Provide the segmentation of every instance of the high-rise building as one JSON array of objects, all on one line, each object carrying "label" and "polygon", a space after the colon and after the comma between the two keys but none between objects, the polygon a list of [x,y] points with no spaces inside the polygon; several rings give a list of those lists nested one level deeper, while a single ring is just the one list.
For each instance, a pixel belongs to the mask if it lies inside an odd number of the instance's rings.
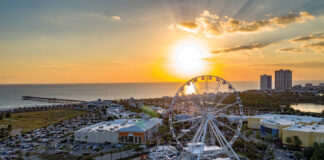
[{"label": "high-rise building", "polygon": [[275,71],[275,88],[276,90],[280,90],[291,89],[292,87],[292,71],[288,70],[281,70],[283,69]]},{"label": "high-rise building", "polygon": [[271,90],[272,88],[272,77],[273,76],[269,75],[263,74],[265,75],[261,75],[260,78],[260,89],[263,90]]}]

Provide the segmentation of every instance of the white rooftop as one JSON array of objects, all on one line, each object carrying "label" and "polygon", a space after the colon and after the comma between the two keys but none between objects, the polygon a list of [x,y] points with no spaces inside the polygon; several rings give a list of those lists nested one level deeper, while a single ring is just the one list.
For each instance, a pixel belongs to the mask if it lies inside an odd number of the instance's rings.
[{"label": "white rooftop", "polygon": [[305,132],[310,133],[308,132],[313,132],[324,133],[324,125],[295,125],[291,126],[283,129],[285,130],[296,131]]},{"label": "white rooftop", "polygon": [[136,119],[119,119],[112,121],[105,121],[86,127],[81,129],[75,132],[113,132],[125,130],[130,131],[145,131],[156,125],[158,123],[162,123],[162,119],[154,118],[152,118],[148,120]]},{"label": "white rooftop", "polygon": [[118,120],[110,121],[104,121],[87,127],[83,128],[77,131],[97,132],[103,132],[101,131],[112,132],[118,130],[122,128],[129,127],[135,124],[136,123],[141,121],[141,119],[116,119]]},{"label": "white rooftop", "polygon": [[281,118],[279,119],[263,119],[262,118],[261,123],[265,123],[277,125],[292,125],[297,124],[301,121],[299,121],[292,119]]},{"label": "white rooftop", "polygon": [[[272,120],[281,123],[279,122],[285,123],[285,121],[295,121],[310,123],[313,122],[321,122],[323,118],[320,118],[308,116],[289,115],[285,115],[271,114],[265,114],[261,115],[249,116],[250,117],[264,119],[270,119]],[[286,122],[288,123],[290,122]]]}]

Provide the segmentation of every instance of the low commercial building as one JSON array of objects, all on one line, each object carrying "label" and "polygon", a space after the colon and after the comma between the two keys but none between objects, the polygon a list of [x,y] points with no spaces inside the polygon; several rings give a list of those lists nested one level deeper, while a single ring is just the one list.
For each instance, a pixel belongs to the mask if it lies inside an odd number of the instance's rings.
[{"label": "low commercial building", "polygon": [[261,136],[264,136],[268,134],[272,134],[272,136],[276,136],[277,137],[282,138],[282,130],[293,125],[300,124],[306,124],[310,125],[312,124],[321,123],[323,119],[321,118],[312,117],[308,116],[285,115],[268,114],[264,114],[266,115],[262,115],[252,116],[248,117],[248,127],[252,129],[260,129],[261,133]]},{"label": "low commercial building", "polygon": [[132,118],[132,117],[134,118],[139,115],[137,114],[139,113],[132,112],[127,110],[127,112],[124,107],[120,106],[118,107],[110,107],[106,109],[106,116],[109,117],[113,117],[125,119],[128,118]]},{"label": "low commercial building", "polygon": [[307,125],[301,124],[303,125],[294,125],[283,129],[283,132],[282,143],[287,145],[286,138],[291,136],[292,142],[294,138],[292,137],[296,136],[300,139],[302,143],[301,146],[306,147],[314,146],[313,145],[316,141],[318,144],[323,143],[324,143],[324,125],[316,125],[318,124],[311,125]]},{"label": "low commercial building", "polygon": [[158,128],[162,123],[162,119],[154,118],[148,120],[136,119],[119,119],[112,121],[106,121],[95,124],[91,126],[86,127],[74,132],[76,142],[77,141],[81,141],[91,143],[103,143],[108,142],[113,143],[117,143],[121,142],[126,143],[144,143],[153,136],[153,134],[158,132]]},{"label": "low commercial building", "polygon": [[149,120],[140,122],[135,125],[129,126],[131,127],[126,127],[122,128],[119,130],[118,131],[120,142],[125,143],[141,143],[145,142],[153,137],[155,133],[158,133],[159,126],[162,124],[162,119],[156,118],[152,118]]},{"label": "low commercial building", "polygon": [[263,115],[249,116],[248,119],[248,128],[255,129],[261,129],[261,127],[260,123],[262,119],[274,118],[273,117],[275,116],[270,114],[269,114],[265,114]]}]

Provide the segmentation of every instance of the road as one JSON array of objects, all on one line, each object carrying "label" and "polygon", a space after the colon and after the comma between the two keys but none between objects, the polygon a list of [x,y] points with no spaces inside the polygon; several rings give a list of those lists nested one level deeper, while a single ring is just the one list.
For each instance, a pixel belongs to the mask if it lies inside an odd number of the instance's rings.
[{"label": "road", "polygon": [[123,152],[120,153],[120,152],[112,154],[113,155],[109,154],[102,156],[104,157],[98,157],[94,159],[96,160],[117,160],[121,158],[125,158],[133,155],[137,153],[134,151],[125,151]]}]

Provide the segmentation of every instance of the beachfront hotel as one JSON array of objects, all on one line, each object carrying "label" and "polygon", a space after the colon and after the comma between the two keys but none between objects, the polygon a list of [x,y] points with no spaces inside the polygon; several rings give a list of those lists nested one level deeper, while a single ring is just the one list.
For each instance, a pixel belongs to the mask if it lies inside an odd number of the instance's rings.
[{"label": "beachfront hotel", "polygon": [[288,70],[281,70],[283,69],[275,71],[275,89],[278,90],[282,90],[291,89],[292,87],[292,71]]},{"label": "beachfront hotel", "polygon": [[265,75],[261,75],[260,78],[260,90],[271,90],[272,88],[272,76],[270,75],[263,74]]}]

